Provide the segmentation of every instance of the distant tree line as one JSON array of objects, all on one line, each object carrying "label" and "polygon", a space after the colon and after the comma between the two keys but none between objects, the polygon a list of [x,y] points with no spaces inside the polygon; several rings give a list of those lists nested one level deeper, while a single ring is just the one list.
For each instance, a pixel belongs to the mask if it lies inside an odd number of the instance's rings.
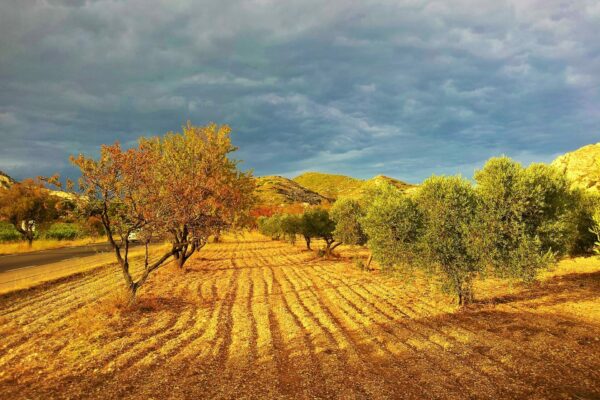
[{"label": "distant tree line", "polygon": [[441,282],[444,289],[455,295],[460,306],[474,301],[473,284],[477,278],[491,276],[532,281],[540,270],[545,269],[563,255],[573,255],[591,252],[600,240],[600,203],[596,196],[572,189],[566,177],[550,165],[535,164],[525,167],[507,157],[491,158],[483,168],[475,173],[473,181],[456,176],[433,176],[408,194],[390,185],[381,185],[365,194],[362,199],[339,199],[330,210],[310,209],[300,215],[282,214],[259,218],[258,225],[260,232],[275,239],[284,239],[293,242],[298,234],[303,236],[309,249],[311,237],[325,239],[327,256],[339,244],[367,245],[373,257],[382,267],[410,273],[420,269],[426,276]]}]

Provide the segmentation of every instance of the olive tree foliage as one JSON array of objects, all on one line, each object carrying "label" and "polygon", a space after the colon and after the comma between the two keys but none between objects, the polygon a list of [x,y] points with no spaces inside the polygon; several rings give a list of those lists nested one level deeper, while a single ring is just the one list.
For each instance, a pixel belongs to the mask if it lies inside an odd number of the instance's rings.
[{"label": "olive tree foliage", "polygon": [[[83,204],[88,213],[100,217],[122,271],[133,302],[138,289],[147,279],[150,273],[161,266],[172,256],[178,258],[180,266],[206,242],[208,235],[217,234],[225,229],[234,228],[245,221],[252,202],[253,180],[249,173],[237,171],[237,163],[228,159],[228,154],[235,150],[229,139],[229,128],[212,124],[205,127],[195,127],[188,123],[181,134],[170,133],[162,138],[141,139],[137,147],[123,151],[118,143],[111,146],[102,146],[99,159],[88,158],[82,155],[72,158],[72,162],[82,170],[79,186]],[[145,254],[143,272],[135,279],[132,274],[129,255],[131,237],[134,232],[145,241]],[[148,244],[152,236],[169,237],[172,247],[154,260],[150,262]]]},{"label": "olive tree foliage", "polygon": [[381,266],[388,268],[399,266],[405,270],[410,270],[417,255],[420,237],[423,226],[423,217],[415,201],[412,197],[403,194],[396,188],[391,185],[385,185],[372,195],[371,199],[366,208],[366,212],[360,222],[368,239],[367,244],[374,258]]},{"label": "olive tree foliage", "polygon": [[556,256],[568,251],[577,229],[574,203],[576,199],[569,188],[569,183],[566,178],[550,165],[534,164],[526,168],[506,157],[489,159],[483,168],[475,173],[476,191],[480,199],[479,224],[482,233],[482,247],[486,262],[497,276],[518,278],[528,281],[534,279],[538,270],[545,268],[553,262]]},{"label": "olive tree foliage", "polygon": [[423,224],[416,253],[418,266],[436,274],[441,277],[445,289],[457,295],[459,305],[469,304],[473,299],[473,282],[483,266],[477,233],[479,232],[476,226],[478,207],[477,196],[470,182],[460,177],[438,177],[434,176],[426,180],[422,185],[416,195],[416,202],[422,217]]},{"label": "olive tree foliage", "polygon": [[356,200],[348,198],[341,198],[336,201],[330,211],[331,218],[335,224],[335,228],[333,234],[334,238],[340,243],[352,245],[364,245],[367,241],[367,237],[361,225],[361,220],[364,215],[364,211],[359,202]]},{"label": "olive tree foliage", "polygon": [[592,225],[589,229],[589,232],[594,235],[594,241],[592,249],[596,255],[600,255],[600,210],[597,210],[592,216]]},{"label": "olive tree foliage", "polygon": [[573,192],[574,202],[572,211],[574,219],[575,230],[572,237],[568,251],[569,255],[574,256],[596,252],[598,236],[595,232],[599,226],[600,218],[600,194],[587,192],[579,189]]},{"label": "olive tree foliage", "polygon": [[269,217],[260,216],[257,221],[259,232],[266,236],[270,236],[274,240],[282,239],[287,241],[292,244],[295,244],[296,236],[302,233],[302,218],[300,215],[290,214],[275,214]]},{"label": "olive tree foliage", "polygon": [[459,177],[438,177],[434,176],[426,180],[414,194],[408,195],[391,186],[382,187],[372,198],[362,223],[368,238],[368,245],[377,261],[384,267],[397,267],[400,271],[410,273],[415,269],[425,270],[428,276],[441,280],[443,288],[456,295],[460,305],[467,304],[473,300],[473,281],[483,266],[479,252],[476,225],[478,205],[477,197],[469,181]]},{"label": "olive tree foliage", "polygon": [[272,240],[278,240],[282,237],[280,218],[281,220],[281,214],[275,214],[269,217],[263,216],[259,217],[257,221],[258,227],[259,232],[264,235],[271,237]]},{"label": "olive tree foliage", "polygon": [[300,233],[305,240],[307,250],[311,250],[311,245],[312,239],[320,236],[322,221],[318,213],[311,210],[305,210],[301,217]]},{"label": "olive tree foliage", "polygon": [[302,225],[307,228],[303,231],[303,235],[307,234],[311,237],[316,238],[320,238],[325,241],[326,247],[324,250],[326,256],[330,256],[335,248],[342,244],[341,242],[337,242],[334,236],[335,222],[332,220],[328,211],[322,208],[313,208],[305,211],[302,219],[303,223]]},{"label": "olive tree foliage", "polygon": [[285,240],[292,244],[295,244],[296,236],[301,233],[301,225],[302,221],[301,216],[296,215],[292,214],[282,214],[279,220],[281,234]]},{"label": "olive tree foliage", "polygon": [[327,256],[331,255],[333,250],[342,243],[334,239],[335,222],[331,219],[327,210],[320,208],[313,208],[305,210],[302,215],[284,214],[275,214],[270,217],[259,217],[257,221],[259,232],[270,237],[274,240],[284,239],[294,244],[296,235],[302,235],[306,242],[307,248],[310,249],[311,239],[316,238],[320,238],[325,241],[326,247],[324,251]]},{"label": "olive tree foliage", "polygon": [[21,182],[14,183],[10,188],[0,190],[0,218],[4,219],[14,226],[14,227],[31,246],[35,237],[36,231],[42,228],[57,217],[58,212],[57,207],[59,203],[60,199],[50,194],[49,190],[44,187],[43,183],[28,179]]}]

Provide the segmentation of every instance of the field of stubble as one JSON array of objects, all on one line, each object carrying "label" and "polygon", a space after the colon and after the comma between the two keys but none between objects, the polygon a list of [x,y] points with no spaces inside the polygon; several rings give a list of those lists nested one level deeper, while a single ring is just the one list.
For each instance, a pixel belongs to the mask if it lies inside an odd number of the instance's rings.
[{"label": "field of stubble", "polygon": [[125,310],[115,288],[123,283],[117,267],[107,267],[28,290],[0,296],[0,399],[92,398],[173,399],[307,398],[372,399],[403,398],[425,399],[502,398],[572,398],[577,399],[600,398],[600,262],[592,259],[566,260],[540,284],[528,288],[510,287],[502,282],[488,282],[478,287],[479,303],[459,312],[446,297],[418,279],[412,282],[377,272],[361,272],[350,261],[356,250],[343,249],[340,260],[323,260],[298,247],[252,235],[209,245],[190,262],[186,273],[169,265],[152,276],[133,310]]}]

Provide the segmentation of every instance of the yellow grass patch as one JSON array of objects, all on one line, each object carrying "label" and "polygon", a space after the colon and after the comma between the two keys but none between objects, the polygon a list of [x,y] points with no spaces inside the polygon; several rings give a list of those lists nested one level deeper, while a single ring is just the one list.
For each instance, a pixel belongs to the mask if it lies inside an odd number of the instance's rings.
[{"label": "yellow grass patch", "polygon": [[45,250],[67,247],[76,246],[105,242],[107,239],[89,238],[82,238],[84,239],[68,240],[60,240],[42,239],[33,241],[32,246],[29,246],[26,241],[4,243],[0,243],[0,255],[7,254],[28,253],[26,252]]}]

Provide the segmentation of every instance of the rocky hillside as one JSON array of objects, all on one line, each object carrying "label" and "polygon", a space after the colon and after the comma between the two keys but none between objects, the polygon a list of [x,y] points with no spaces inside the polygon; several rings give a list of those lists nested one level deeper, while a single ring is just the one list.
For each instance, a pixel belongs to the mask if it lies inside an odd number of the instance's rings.
[{"label": "rocky hillside", "polygon": [[258,203],[262,205],[272,205],[279,206],[293,204],[300,204],[317,205],[329,200],[329,199],[311,190],[304,187],[290,179],[279,176],[264,176],[256,179]]},{"label": "rocky hillside", "polygon": [[6,188],[8,188],[13,185],[16,181],[8,175],[1,171],[0,172],[0,188],[8,189]]},{"label": "rocky hillside", "polygon": [[[0,170],[0,189],[6,189],[10,188],[13,184],[17,183],[17,181],[5,173]],[[73,194],[62,191],[56,190],[51,190],[50,188],[49,193],[55,196],[67,199],[73,200],[77,197]]]},{"label": "rocky hillside", "polygon": [[567,177],[572,180],[575,187],[587,190],[596,191],[600,191],[600,143],[596,143],[585,146],[556,158],[551,164],[566,172]]},{"label": "rocky hillside", "polygon": [[342,175],[328,174],[316,172],[309,172],[300,175],[292,180],[303,186],[328,198],[336,199],[339,197],[358,197],[363,193],[366,188],[378,185],[384,182],[391,184],[403,190],[407,190],[415,186],[396,179],[381,175],[368,180],[364,180]]}]

